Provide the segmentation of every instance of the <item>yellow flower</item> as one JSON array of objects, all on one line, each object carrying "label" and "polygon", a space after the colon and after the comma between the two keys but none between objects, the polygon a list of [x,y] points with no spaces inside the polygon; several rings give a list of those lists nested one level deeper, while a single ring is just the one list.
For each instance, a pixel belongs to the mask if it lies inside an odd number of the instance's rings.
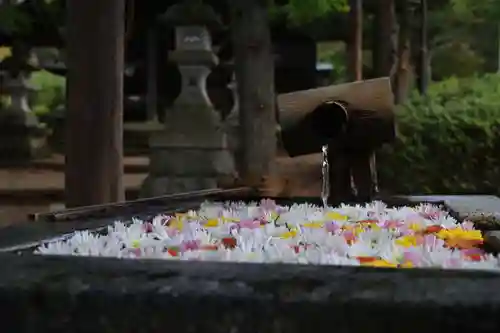
[{"label": "yellow flower", "polygon": [[337,212],[330,212],[326,213],[326,218],[331,220],[338,221],[344,221],[348,220],[348,216],[343,215]]},{"label": "yellow flower", "polygon": [[413,263],[409,262],[407,262],[400,264],[399,267],[402,268],[414,268],[414,267]]},{"label": "yellow flower", "polygon": [[364,266],[378,267],[382,267],[397,268],[398,266],[398,265],[385,260],[377,260],[373,261],[361,264]]},{"label": "yellow flower", "polygon": [[466,230],[458,228],[454,229],[444,229],[440,231],[437,233],[437,237],[442,239],[457,238],[464,240],[478,241],[482,241],[483,239],[481,231],[477,230]]},{"label": "yellow flower", "polygon": [[280,237],[283,239],[289,239],[295,237],[297,234],[297,230],[295,229],[291,229],[290,231],[283,233]]},{"label": "yellow flower", "polygon": [[178,218],[173,218],[175,219],[170,220],[169,225],[170,227],[175,229],[182,230],[183,228],[183,223],[182,219]]},{"label": "yellow flower", "polygon": [[355,236],[358,236],[366,230],[363,227],[359,226],[358,226],[354,228],[353,227],[352,231]]},{"label": "yellow flower", "polygon": [[424,229],[424,227],[423,226],[416,223],[412,223],[409,225],[409,229],[416,232],[423,231]]},{"label": "yellow flower", "polygon": [[396,244],[405,247],[409,247],[416,246],[417,244],[417,240],[415,236],[404,236],[400,238],[398,238],[395,242]]},{"label": "yellow flower", "polygon": [[317,221],[310,221],[312,222],[305,223],[304,222],[303,227],[308,228],[319,229],[324,227],[324,223]]},{"label": "yellow flower", "polygon": [[222,222],[226,223],[230,223],[234,222],[235,223],[240,221],[239,219],[230,217],[221,217]]},{"label": "yellow flower", "polygon": [[211,219],[207,220],[204,226],[207,227],[217,227],[219,224],[219,220],[217,219]]},{"label": "yellow flower", "polygon": [[371,230],[378,231],[382,229],[381,227],[374,223],[362,223],[361,225],[365,227],[367,229]]},{"label": "yellow flower", "polygon": [[133,248],[140,248],[140,242],[139,240],[135,240],[131,242],[133,243],[131,244]]}]

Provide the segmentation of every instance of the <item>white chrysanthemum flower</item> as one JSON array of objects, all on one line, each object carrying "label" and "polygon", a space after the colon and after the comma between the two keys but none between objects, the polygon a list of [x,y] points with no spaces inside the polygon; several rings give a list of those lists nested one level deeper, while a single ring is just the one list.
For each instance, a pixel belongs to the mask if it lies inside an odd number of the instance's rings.
[{"label": "white chrysanthemum flower", "polygon": [[[479,237],[471,222],[459,223],[445,211],[436,205],[423,204],[412,207],[389,208],[383,202],[375,202],[362,206],[321,207],[308,204],[296,204],[289,206],[280,206],[270,200],[264,200],[259,203],[227,202],[203,202],[199,210],[173,216],[158,215],[149,222],[134,219],[129,223],[117,222],[107,228],[107,233],[101,234],[88,231],[76,232],[65,239],[44,244],[37,248],[35,254],[49,255],[101,256],[132,259],[197,260],[266,263],[284,263],[330,265],[365,265],[395,267],[433,267],[457,269],[475,269],[498,270],[500,266],[498,258],[468,245]],[[461,239],[455,239],[448,245],[446,237],[464,237],[461,242],[469,247],[457,248]],[[442,227],[447,232],[439,234]]]}]

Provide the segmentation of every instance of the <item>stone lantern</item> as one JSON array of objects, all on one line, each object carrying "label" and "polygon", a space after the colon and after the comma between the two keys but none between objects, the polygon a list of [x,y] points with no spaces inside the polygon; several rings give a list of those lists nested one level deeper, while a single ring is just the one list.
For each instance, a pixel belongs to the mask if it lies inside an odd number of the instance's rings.
[{"label": "stone lantern", "polygon": [[226,132],[228,136],[229,140],[229,147],[234,157],[235,162],[240,160],[239,155],[239,150],[240,146],[239,141],[240,124],[239,119],[239,103],[238,86],[235,75],[234,70],[234,64],[232,62],[227,65],[231,68],[232,74],[231,79],[227,87],[231,91],[233,102],[232,107],[225,121]]},{"label": "stone lantern", "polygon": [[2,88],[0,94],[9,98],[10,101],[4,109],[0,110],[0,159],[2,164],[26,162],[34,158],[41,157],[47,153],[46,128],[40,124],[36,116],[31,109],[29,103],[29,95],[35,91],[28,81],[30,75],[36,68],[33,64],[29,63],[29,49],[21,45],[14,45],[12,55],[0,64],[0,68],[3,78]]},{"label": "stone lantern", "polygon": [[195,0],[188,0],[169,8],[163,16],[163,21],[170,26],[175,28],[175,49],[170,54],[170,60],[177,62],[182,78],[181,92],[171,108],[166,109],[164,127],[151,135],[150,142],[150,167],[149,174],[143,185],[142,196],[150,196],[218,187],[218,181],[232,176],[234,172],[234,163],[226,141],[226,135],[219,114],[213,107],[206,90],[206,80],[213,66],[218,65],[218,59],[213,50],[209,28],[218,28],[220,21],[211,7]]}]

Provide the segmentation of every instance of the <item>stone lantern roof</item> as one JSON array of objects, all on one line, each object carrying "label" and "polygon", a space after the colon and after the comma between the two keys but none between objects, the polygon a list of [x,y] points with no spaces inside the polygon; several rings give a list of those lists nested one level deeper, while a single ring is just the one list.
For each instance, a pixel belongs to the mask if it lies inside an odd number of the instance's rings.
[{"label": "stone lantern roof", "polygon": [[160,17],[160,21],[166,24],[174,26],[190,26],[195,25],[204,26],[212,30],[218,30],[224,27],[220,18],[211,6],[205,4],[200,0],[186,0],[172,6]]}]

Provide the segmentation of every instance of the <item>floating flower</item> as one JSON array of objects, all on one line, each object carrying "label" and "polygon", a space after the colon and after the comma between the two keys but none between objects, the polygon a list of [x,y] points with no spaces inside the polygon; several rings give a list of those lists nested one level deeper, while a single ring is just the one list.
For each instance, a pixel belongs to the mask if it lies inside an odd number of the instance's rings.
[{"label": "floating flower", "polygon": [[319,229],[324,227],[324,223],[315,221],[316,222],[309,222],[305,223],[302,225],[304,228],[308,228]]},{"label": "floating flower", "polygon": [[133,220],[129,222],[117,222],[107,228],[107,232],[103,234],[89,231],[79,231],[68,237],[41,245],[36,249],[35,254],[49,255],[101,256],[130,259],[149,258],[172,260],[200,260],[269,263],[287,263],[364,266],[408,269],[422,267],[434,267],[460,269],[479,269],[500,270],[498,258],[478,248],[483,242],[482,234],[468,221],[459,224],[454,218],[437,206],[427,204],[410,207],[391,208],[380,202],[354,206],[342,205],[337,208],[324,208],[308,204],[296,204],[289,206],[278,206],[275,201],[265,200],[259,203],[227,202],[222,203],[204,202],[197,211],[178,213],[173,216],[159,215],[148,221]]},{"label": "floating flower", "polygon": [[204,226],[208,228],[211,228],[219,226],[219,220],[217,219],[209,219],[205,222]]},{"label": "floating flower", "polygon": [[330,220],[337,221],[346,221],[348,220],[348,216],[340,214],[341,213],[335,212],[327,212],[326,214],[326,218]]},{"label": "floating flower", "polygon": [[392,263],[385,260],[376,260],[368,262],[367,262],[363,264],[364,266],[379,267],[394,268],[398,267],[398,264]]},{"label": "floating flower", "polygon": [[398,245],[409,248],[409,247],[413,247],[417,245],[417,240],[416,236],[403,236],[403,237],[396,239],[395,243]]},{"label": "floating flower", "polygon": [[297,230],[293,229],[291,230],[280,235],[280,236],[282,239],[286,239],[293,238],[297,236]]}]

